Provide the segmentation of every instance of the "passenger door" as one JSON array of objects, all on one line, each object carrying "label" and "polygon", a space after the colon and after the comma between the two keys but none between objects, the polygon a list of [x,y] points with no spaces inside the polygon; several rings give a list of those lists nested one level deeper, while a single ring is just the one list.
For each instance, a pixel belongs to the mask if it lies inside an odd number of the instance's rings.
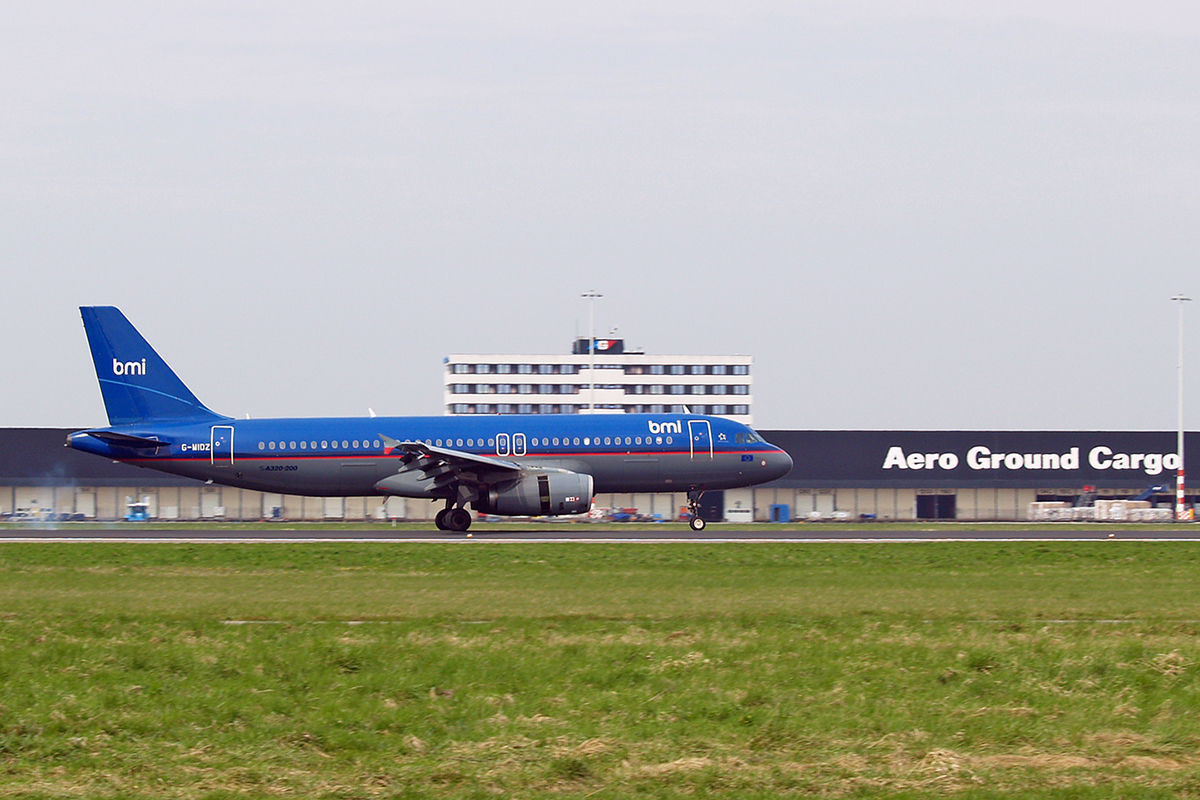
[{"label": "passenger door", "polygon": [[711,427],[709,420],[688,420],[690,454],[693,460],[706,458],[713,459],[713,453]]},{"label": "passenger door", "polygon": [[214,467],[229,467],[234,465],[233,439],[234,431],[232,426],[226,425],[220,425],[211,427],[210,450],[211,462]]}]

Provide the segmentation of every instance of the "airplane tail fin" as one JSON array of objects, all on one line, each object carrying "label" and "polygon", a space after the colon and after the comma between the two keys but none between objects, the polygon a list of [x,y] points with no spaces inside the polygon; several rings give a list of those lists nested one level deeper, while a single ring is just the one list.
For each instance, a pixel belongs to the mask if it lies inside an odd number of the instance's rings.
[{"label": "airplane tail fin", "polygon": [[201,403],[134,327],[118,308],[105,306],[80,307],[80,310],[109,420],[111,426],[157,421],[185,422],[224,419]]}]

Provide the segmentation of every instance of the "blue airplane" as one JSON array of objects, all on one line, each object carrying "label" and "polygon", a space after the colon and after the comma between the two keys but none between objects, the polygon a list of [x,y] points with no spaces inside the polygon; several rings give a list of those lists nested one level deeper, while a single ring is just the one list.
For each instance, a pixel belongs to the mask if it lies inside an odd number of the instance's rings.
[{"label": "blue airplane", "polygon": [[790,456],[745,425],[724,418],[689,414],[527,415],[403,417],[235,419],[214,412],[200,402],[117,307],[80,308],[110,426],[75,432],[68,436],[68,447],[117,461],[215,483],[265,492],[312,496],[397,496],[445,500],[434,521],[440,530],[465,532],[472,523],[468,503],[477,511],[497,515],[569,515],[589,512],[595,493],[687,492],[692,529],[705,528],[698,503],[703,492],[761,484],[784,476],[793,468]]}]

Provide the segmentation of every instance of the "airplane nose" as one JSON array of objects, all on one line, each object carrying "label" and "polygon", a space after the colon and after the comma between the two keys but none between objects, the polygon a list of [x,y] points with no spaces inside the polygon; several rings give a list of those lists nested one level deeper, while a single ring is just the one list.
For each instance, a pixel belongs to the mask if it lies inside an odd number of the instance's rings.
[{"label": "airplane nose", "polygon": [[794,465],[793,461],[789,454],[782,450],[776,450],[766,455],[764,459],[765,463],[765,468],[770,475],[772,480],[784,477],[791,471]]}]

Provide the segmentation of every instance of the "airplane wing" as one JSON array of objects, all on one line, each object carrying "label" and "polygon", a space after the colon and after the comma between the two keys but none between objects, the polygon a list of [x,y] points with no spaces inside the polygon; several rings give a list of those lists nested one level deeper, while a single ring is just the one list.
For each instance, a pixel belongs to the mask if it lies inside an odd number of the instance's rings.
[{"label": "airplane wing", "polygon": [[399,441],[381,434],[387,455],[400,450],[404,455],[400,458],[404,465],[398,474],[422,473],[422,480],[433,480],[433,488],[440,489],[445,487],[468,486],[476,487],[518,477],[523,471],[520,465],[503,459],[433,446],[419,441]]},{"label": "airplane wing", "polygon": [[399,449],[406,453],[405,458],[412,457],[416,461],[424,459],[436,460],[476,469],[483,469],[517,473],[521,471],[520,465],[508,460],[429,445],[419,441],[397,441],[382,435],[386,451]]}]

